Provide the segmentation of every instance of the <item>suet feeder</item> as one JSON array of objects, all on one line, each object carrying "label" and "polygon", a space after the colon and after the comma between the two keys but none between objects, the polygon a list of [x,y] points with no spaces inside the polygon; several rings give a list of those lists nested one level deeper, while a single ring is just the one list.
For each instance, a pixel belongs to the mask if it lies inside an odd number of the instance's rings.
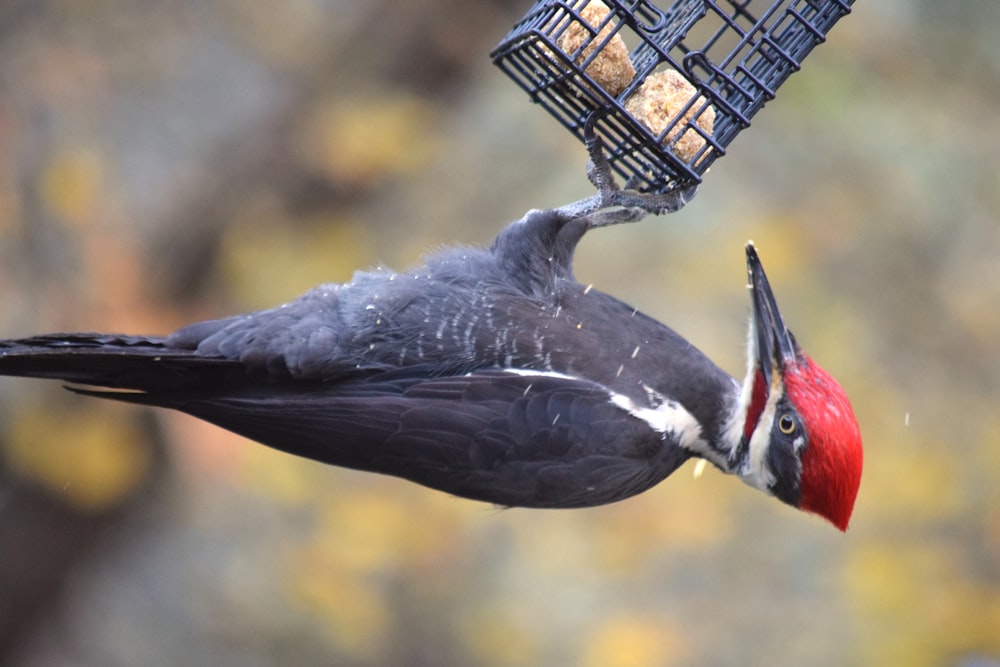
[{"label": "suet feeder", "polygon": [[660,194],[699,183],[707,170],[777,91],[839,19],[849,13],[854,0],[677,0],[665,8],[640,0],[539,0],[491,54],[492,61],[583,142],[589,134],[600,138],[611,167],[641,193]]}]

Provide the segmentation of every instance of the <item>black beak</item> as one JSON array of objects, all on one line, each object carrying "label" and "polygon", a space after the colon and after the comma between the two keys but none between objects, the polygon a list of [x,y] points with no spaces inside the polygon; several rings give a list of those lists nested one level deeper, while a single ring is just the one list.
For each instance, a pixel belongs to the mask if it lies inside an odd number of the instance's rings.
[{"label": "black beak", "polygon": [[756,340],[757,363],[763,373],[767,386],[770,387],[774,371],[782,370],[787,362],[797,361],[798,347],[793,336],[785,325],[778,308],[764,270],[757,255],[755,247],[751,243],[746,246],[749,286],[752,291],[753,318]]}]

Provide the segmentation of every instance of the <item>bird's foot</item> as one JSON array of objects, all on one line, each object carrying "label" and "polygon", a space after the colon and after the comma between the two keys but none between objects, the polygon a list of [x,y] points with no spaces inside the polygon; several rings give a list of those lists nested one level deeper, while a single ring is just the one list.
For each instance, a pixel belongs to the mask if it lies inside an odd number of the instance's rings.
[{"label": "bird's foot", "polygon": [[584,129],[585,144],[589,155],[587,177],[597,189],[597,193],[584,199],[556,209],[559,213],[570,218],[592,216],[592,226],[599,226],[638,221],[650,214],[659,215],[678,211],[694,198],[698,189],[698,184],[672,190],[666,193],[654,194],[641,193],[634,189],[636,179],[630,179],[622,189],[615,180],[610,163],[604,151],[603,140],[595,133],[593,123],[589,121]]}]

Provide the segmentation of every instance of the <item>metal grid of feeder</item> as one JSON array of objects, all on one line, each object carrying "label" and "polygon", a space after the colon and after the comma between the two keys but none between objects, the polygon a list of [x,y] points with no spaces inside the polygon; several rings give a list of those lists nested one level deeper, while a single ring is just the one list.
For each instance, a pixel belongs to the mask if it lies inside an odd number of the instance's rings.
[{"label": "metal grid of feeder", "polygon": [[601,138],[612,168],[641,192],[662,193],[700,182],[704,173],[787,79],[840,18],[849,13],[854,0],[676,0],[666,10],[643,0],[539,0],[491,54],[492,61],[582,141],[588,128]]}]

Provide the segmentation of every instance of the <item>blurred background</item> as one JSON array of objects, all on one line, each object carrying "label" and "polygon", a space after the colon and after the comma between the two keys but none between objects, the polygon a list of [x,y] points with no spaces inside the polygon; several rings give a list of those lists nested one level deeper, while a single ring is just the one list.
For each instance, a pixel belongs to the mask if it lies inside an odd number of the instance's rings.
[{"label": "blurred background", "polygon": [[[696,480],[689,465],[646,494],[612,506],[578,511],[499,510],[388,478],[340,470],[279,454],[190,418],[75,397],[54,383],[2,379],[0,392],[0,664],[21,666],[208,665],[1000,665],[1000,73],[1000,4],[989,0],[868,0],[859,3],[708,174],[698,198],[679,214],[594,233],[581,246],[576,275],[675,327],[731,373],[742,374],[747,312],[743,243],[756,241],[786,318],[809,353],[840,380],[852,398],[866,442],[865,474],[851,529],[845,535],[711,470]],[[583,148],[489,63],[488,53],[529,6],[528,0],[307,0],[267,1],[5,0],[0,6],[0,337],[73,329],[159,334],[191,321],[276,305],[321,282],[348,280],[355,270],[382,263],[402,269],[445,243],[483,243],[527,209],[559,205],[589,195]]]}]

